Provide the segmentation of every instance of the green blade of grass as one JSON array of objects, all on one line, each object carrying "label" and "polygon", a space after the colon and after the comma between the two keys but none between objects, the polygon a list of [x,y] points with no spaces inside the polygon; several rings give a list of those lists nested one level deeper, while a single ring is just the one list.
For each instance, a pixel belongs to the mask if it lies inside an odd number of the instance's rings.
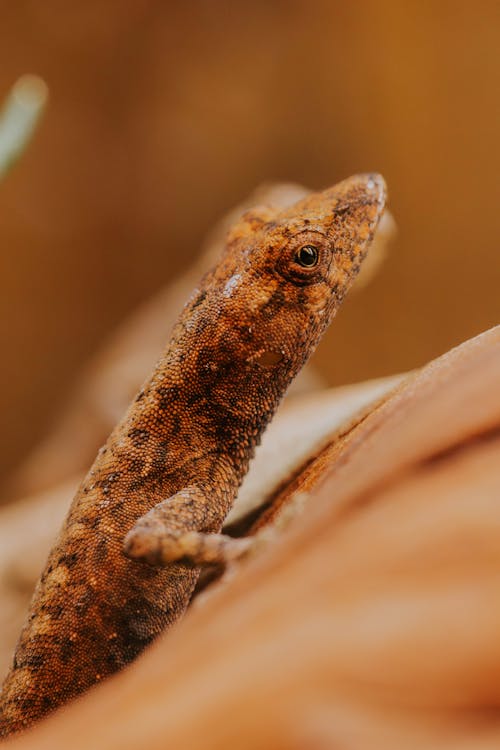
[{"label": "green blade of grass", "polygon": [[18,79],[13,86],[6,99],[0,115],[0,180],[4,177],[15,162],[23,152],[30,140],[42,116],[48,97],[48,89],[45,83],[41,78],[31,75],[25,75]]}]

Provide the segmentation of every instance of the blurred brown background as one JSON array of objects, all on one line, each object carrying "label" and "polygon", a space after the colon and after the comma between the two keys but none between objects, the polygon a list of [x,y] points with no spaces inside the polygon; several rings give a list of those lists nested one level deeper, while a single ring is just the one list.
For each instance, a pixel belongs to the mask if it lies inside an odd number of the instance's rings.
[{"label": "blurred brown background", "polygon": [[0,186],[0,243],[1,255],[0,336],[2,344],[0,407],[3,419],[0,460],[3,471],[14,465],[45,431],[84,362],[113,325],[194,258],[204,235],[216,219],[262,181],[286,179],[321,188],[356,171],[380,170],[387,179],[399,234],[388,261],[372,284],[348,302],[318,352],[317,361],[331,383],[342,383],[413,368],[498,321],[500,284],[498,182],[499,172],[499,4],[491,0],[467,2],[359,2],[202,0],[186,2],[158,0],[10,2],[0,2],[0,98],[20,74],[32,71],[46,79],[52,95],[47,115],[23,159]]}]

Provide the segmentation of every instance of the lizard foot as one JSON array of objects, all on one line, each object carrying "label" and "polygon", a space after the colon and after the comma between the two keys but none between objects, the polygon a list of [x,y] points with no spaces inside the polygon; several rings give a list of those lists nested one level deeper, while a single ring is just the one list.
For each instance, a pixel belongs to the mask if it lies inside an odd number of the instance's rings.
[{"label": "lizard foot", "polygon": [[127,557],[156,566],[165,566],[174,562],[180,562],[192,566],[227,565],[245,556],[255,549],[256,536],[235,539],[227,535],[211,532],[209,528],[214,526],[214,520],[210,514],[210,506],[206,501],[205,495],[196,487],[189,487],[161,501],[137,521],[125,538],[123,551]]},{"label": "lizard foot", "polygon": [[157,533],[160,531],[140,522],[127,534],[124,543],[124,552],[127,557],[157,566],[165,566],[173,562],[180,562],[194,566],[203,566],[217,564],[227,565],[247,555],[252,549],[254,545],[253,537],[237,539],[221,534],[208,534],[201,532],[191,531],[180,534],[164,533]]}]

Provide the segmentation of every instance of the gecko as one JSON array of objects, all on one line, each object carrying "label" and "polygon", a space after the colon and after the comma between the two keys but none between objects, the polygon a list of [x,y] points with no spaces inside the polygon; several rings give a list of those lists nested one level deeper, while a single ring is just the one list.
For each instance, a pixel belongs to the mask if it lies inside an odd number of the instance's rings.
[{"label": "gecko", "polygon": [[357,274],[385,207],[386,193],[384,179],[378,174],[355,175],[328,189],[311,194],[284,210],[262,205],[246,212],[229,231],[223,253],[189,298],[152,373],[100,451],[79,488],[38,583],[0,696],[0,737],[19,732],[133,661],[160,633],[180,619],[188,606],[202,564],[235,558],[247,540],[226,538],[220,531],[261,436],[291,381],[312,353]]}]

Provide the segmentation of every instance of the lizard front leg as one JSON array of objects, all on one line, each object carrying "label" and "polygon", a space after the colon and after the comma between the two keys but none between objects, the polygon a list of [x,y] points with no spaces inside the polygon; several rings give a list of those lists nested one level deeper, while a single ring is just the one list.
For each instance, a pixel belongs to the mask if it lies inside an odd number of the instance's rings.
[{"label": "lizard front leg", "polygon": [[176,561],[192,565],[226,564],[246,554],[252,545],[252,539],[234,539],[226,535],[212,532],[221,522],[219,514],[213,512],[213,505],[207,501],[207,495],[198,487],[189,487],[161,501],[137,521],[124,539],[124,553],[130,558],[157,566],[164,566]]}]

